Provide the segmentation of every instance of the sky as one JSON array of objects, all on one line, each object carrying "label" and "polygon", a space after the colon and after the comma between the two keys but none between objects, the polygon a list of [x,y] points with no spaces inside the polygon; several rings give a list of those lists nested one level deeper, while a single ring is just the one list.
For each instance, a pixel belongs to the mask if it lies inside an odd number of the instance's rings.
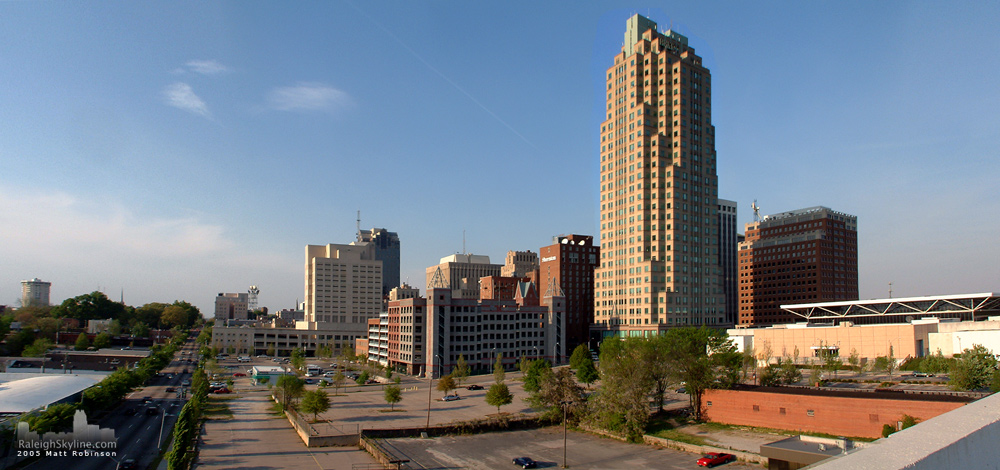
[{"label": "sky", "polygon": [[52,303],[97,290],[131,305],[187,300],[211,317],[216,294],[260,286],[259,304],[275,311],[303,301],[305,246],[354,241],[359,210],[362,228],[383,227],[400,235],[402,279],[423,290],[425,268],[456,252],[483,253],[499,264],[508,250],[539,250],[559,234],[599,234],[599,130],[604,108],[604,73],[621,50],[626,19],[637,12],[686,36],[711,72],[720,197],[737,201],[740,226],[751,221],[753,200],[767,214],[820,205],[858,216],[860,298],[896,297],[1000,291],[1000,131],[1000,40],[1000,2],[566,2],[156,1],[84,1],[0,3],[0,304],[19,306],[20,280],[36,278],[52,282]]}]

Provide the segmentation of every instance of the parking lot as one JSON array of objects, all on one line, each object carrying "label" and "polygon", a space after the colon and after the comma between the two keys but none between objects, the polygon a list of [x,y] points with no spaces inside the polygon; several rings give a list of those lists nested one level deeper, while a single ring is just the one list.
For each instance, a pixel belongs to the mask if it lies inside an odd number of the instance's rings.
[{"label": "parking lot", "polygon": [[[384,441],[398,457],[410,460],[410,469],[466,469],[473,470],[514,468],[512,458],[526,456],[538,462],[538,468],[552,468],[561,467],[563,463],[563,430],[559,427],[550,427],[541,429],[461,436],[452,436],[429,439],[413,438],[388,439]],[[698,468],[696,464],[699,455],[668,449],[628,443],[584,433],[570,431],[567,436],[566,456],[569,467],[575,469],[601,470],[650,469],[689,469]],[[760,468],[743,462],[733,462],[717,468]]]}]

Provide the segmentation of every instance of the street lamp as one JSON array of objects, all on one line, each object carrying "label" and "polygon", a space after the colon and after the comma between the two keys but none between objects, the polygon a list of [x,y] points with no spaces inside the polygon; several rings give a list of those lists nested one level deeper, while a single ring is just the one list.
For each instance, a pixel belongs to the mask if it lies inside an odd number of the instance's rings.
[{"label": "street lamp", "polygon": [[428,379],[428,391],[427,414],[427,419],[425,428],[427,433],[429,434],[430,414],[431,405],[431,401],[433,374],[433,359],[440,357],[438,354],[433,354],[435,355],[430,356],[432,360],[428,366],[426,371]]},{"label": "street lamp", "polygon": [[562,405],[564,413],[564,451],[563,468],[568,468],[567,463],[567,410],[568,406],[573,405],[575,401],[569,400],[564,400],[559,403]]}]

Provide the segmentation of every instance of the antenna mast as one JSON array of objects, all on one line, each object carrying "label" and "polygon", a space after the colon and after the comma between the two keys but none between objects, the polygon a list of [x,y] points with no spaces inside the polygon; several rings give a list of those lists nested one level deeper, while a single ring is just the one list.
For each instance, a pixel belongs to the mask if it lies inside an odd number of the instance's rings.
[{"label": "antenna mast", "polygon": [[754,216],[754,222],[760,222],[760,207],[757,203],[756,198],[751,205]]},{"label": "antenna mast", "polygon": [[463,229],[463,254],[468,254],[467,250],[466,249],[466,230]]},{"label": "antenna mast", "polygon": [[360,226],[361,228],[360,222],[361,224],[360,210],[357,211],[356,228],[356,233],[357,241],[361,243],[361,231]]}]

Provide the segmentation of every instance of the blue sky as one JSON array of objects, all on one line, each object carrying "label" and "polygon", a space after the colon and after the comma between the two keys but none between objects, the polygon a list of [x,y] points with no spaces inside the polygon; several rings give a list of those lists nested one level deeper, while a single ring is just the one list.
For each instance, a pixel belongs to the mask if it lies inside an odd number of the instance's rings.
[{"label": "blue sky", "polygon": [[18,305],[19,281],[36,277],[52,282],[53,302],[99,289],[132,305],[187,299],[211,316],[215,294],[261,286],[260,304],[273,310],[291,307],[303,296],[304,246],[353,241],[358,209],[364,228],[381,227],[400,233],[404,279],[423,290],[424,268],[464,248],[501,262],[506,250],[537,250],[557,234],[598,234],[599,136],[605,71],[621,47],[626,18],[637,12],[686,35],[711,71],[721,197],[738,201],[741,225],[751,220],[750,204],[755,198],[765,214],[819,205],[859,216],[860,297],[898,296],[997,291],[1000,276],[999,159],[1000,4],[993,2],[715,2],[679,3],[445,2],[148,2],[0,2],[0,288],[0,304]]}]

